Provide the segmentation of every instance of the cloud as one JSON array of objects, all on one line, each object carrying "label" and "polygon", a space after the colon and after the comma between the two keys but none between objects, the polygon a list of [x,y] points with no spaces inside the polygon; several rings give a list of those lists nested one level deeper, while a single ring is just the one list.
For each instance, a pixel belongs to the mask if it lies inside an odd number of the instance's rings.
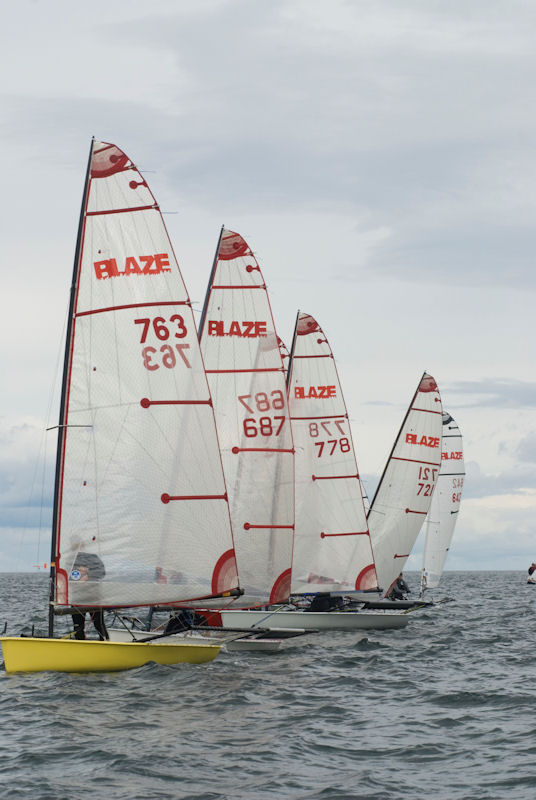
[{"label": "cloud", "polygon": [[513,408],[536,408],[536,382],[529,382],[516,379],[488,378],[483,378],[475,381],[459,381],[448,384],[447,389],[454,394],[471,396],[471,400],[467,402],[460,402],[460,398],[455,399],[458,406],[474,407]]},{"label": "cloud", "polygon": [[516,454],[521,461],[536,464],[536,431],[531,431],[520,441],[516,449]]}]

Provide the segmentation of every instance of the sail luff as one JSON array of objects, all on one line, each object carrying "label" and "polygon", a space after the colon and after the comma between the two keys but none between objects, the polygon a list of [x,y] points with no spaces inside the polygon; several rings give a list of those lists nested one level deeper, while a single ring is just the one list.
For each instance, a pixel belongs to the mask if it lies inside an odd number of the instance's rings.
[{"label": "sail luff", "polygon": [[218,257],[221,241],[224,231],[224,226],[222,225],[219,236],[210,273],[204,300],[203,308],[201,314],[200,322],[198,328],[198,339],[201,341],[203,333],[205,320],[209,302],[210,295],[218,262]]},{"label": "sail luff", "polygon": [[67,412],[68,380],[70,365],[74,311],[80,266],[80,259],[85,221],[85,213],[87,206],[91,164],[94,142],[92,137],[89,153],[81,205],[71,284],[64,358],[59,415],[53,508],[51,539],[49,602],[48,621],[48,636],[52,639],[54,631],[54,604],[56,587],[55,578],[59,518],[60,510],[61,479],[65,438],[66,433],[65,422]]}]

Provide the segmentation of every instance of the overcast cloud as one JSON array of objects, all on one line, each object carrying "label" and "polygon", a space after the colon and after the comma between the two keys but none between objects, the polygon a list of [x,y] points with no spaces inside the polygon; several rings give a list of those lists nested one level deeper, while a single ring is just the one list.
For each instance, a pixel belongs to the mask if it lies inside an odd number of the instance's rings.
[{"label": "overcast cloud", "polygon": [[469,467],[461,513],[448,563],[454,568],[522,568],[536,556],[531,533],[536,506],[536,397],[534,336],[536,177],[536,5],[530,1],[340,0],[152,0],[95,0],[89,9],[68,0],[2,2],[4,38],[0,92],[3,237],[0,243],[4,282],[0,335],[3,381],[0,415],[0,542],[10,570],[38,564],[49,529],[54,453],[50,432],[43,448],[43,429],[55,424],[64,324],[84,174],[91,135],[119,144],[144,172],[166,215],[166,222],[192,299],[201,304],[221,223],[243,233],[260,260],[282,339],[290,340],[297,308],[317,316],[335,353],[351,417],[360,469],[371,486],[377,481],[418,380],[425,368],[437,379],[445,406],[461,427]]}]

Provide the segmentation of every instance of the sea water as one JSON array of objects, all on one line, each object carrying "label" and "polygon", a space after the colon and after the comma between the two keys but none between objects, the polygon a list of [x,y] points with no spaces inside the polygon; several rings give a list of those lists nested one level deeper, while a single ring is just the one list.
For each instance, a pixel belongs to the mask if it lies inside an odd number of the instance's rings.
[{"label": "sea water", "polygon": [[[534,645],[536,586],[526,586],[526,574],[509,572],[446,573],[433,599],[451,597],[455,600],[411,613],[409,625],[403,630],[370,632],[361,642],[351,633],[321,633],[302,638],[296,647],[273,654],[223,654],[207,665],[146,666],[129,672],[85,675],[52,673],[8,675],[0,670],[0,798],[148,800],[156,799],[237,800],[383,800],[430,797],[436,800],[533,799],[536,789],[536,738]],[[9,634],[17,634],[24,627],[44,628],[47,587],[45,575],[0,575],[0,601]],[[417,595],[417,575],[407,573],[413,596]]]}]

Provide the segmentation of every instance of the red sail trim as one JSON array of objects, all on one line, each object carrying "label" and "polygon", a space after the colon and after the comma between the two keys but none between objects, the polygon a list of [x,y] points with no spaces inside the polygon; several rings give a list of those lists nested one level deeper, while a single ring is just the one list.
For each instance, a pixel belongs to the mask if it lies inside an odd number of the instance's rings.
[{"label": "red sail trim", "polygon": [[347,475],[327,476],[318,476],[312,475],[312,481],[321,480],[327,480],[350,479],[348,478],[356,479],[360,478],[358,474],[351,475]]},{"label": "red sail trim", "polygon": [[137,206],[118,209],[114,209],[98,211],[90,211],[86,212],[86,216],[96,216],[113,214],[126,213],[137,211],[150,210],[159,210],[157,204],[142,206]]},{"label": "red sail trim", "polygon": [[322,332],[318,324],[314,318],[310,315],[300,315],[297,322],[296,329],[296,335],[299,336],[306,335],[317,332]]},{"label": "red sail trim", "polygon": [[406,461],[406,462],[422,464],[434,466],[439,466],[441,462],[429,462],[418,459],[411,459],[393,456],[392,455],[392,460],[395,460]]},{"label": "red sail trim", "polygon": [[226,230],[221,237],[217,256],[218,260],[228,261],[241,257],[251,256],[253,259],[253,254],[249,246],[242,236],[235,231]]},{"label": "red sail trim", "polygon": [[289,449],[267,448],[244,448],[232,447],[232,453],[237,454],[240,452],[275,452],[288,453],[293,454],[295,449]]},{"label": "red sail trim", "polygon": [[75,313],[74,317],[80,317],[105,312],[129,309],[151,307],[169,306],[184,305],[191,306],[191,300],[185,301],[172,301],[156,302],[122,305],[97,309],[93,309],[88,311],[80,312]]},{"label": "red sail trim", "polygon": [[236,561],[234,549],[229,549],[220,556],[214,568],[212,577],[211,586],[213,595],[218,595],[227,590],[232,581],[236,587],[239,583],[238,578]]},{"label": "red sail trim", "polygon": [[262,368],[240,369],[219,370],[213,369],[208,369],[204,371],[208,374],[222,374],[245,373],[253,373],[276,372],[285,372],[284,367],[276,368]]},{"label": "red sail trim", "polygon": [[355,590],[362,590],[376,588],[378,584],[378,581],[375,566],[374,564],[370,564],[361,570],[356,579],[355,586]]},{"label": "red sail trim", "polygon": [[253,284],[249,285],[213,285],[210,290],[222,290],[226,289],[239,290],[248,289],[246,290],[253,289],[266,289],[266,286],[263,284]]},{"label": "red sail trim", "polygon": [[297,417],[299,416],[291,416],[290,419],[293,420],[301,420],[303,421],[319,419],[344,419],[348,420],[348,416],[347,413],[342,413],[338,415],[325,416],[327,415]]},{"label": "red sail trim", "polygon": [[151,400],[148,398],[143,398],[140,401],[140,405],[144,408],[148,408],[152,405],[207,405],[212,406],[212,399],[204,400]]},{"label": "red sail trim", "polygon": [[246,522],[243,526],[244,530],[257,529],[285,529],[294,530],[294,525],[277,525],[273,524],[263,525],[253,524]]},{"label": "red sail trim", "polygon": [[369,535],[369,530],[365,531],[354,532],[336,533],[329,533],[321,532],[320,535],[321,538],[335,537],[346,536],[352,536]]},{"label": "red sail trim", "polygon": [[273,585],[270,595],[270,602],[271,604],[287,600],[290,594],[291,586],[291,568],[288,568],[277,578]]},{"label": "red sail trim", "polygon": [[438,414],[442,416],[442,412],[441,411],[437,411],[426,409],[417,408],[415,407],[411,407],[411,411],[423,412],[424,413]]},{"label": "red sail trim", "polygon": [[166,504],[171,501],[198,500],[224,500],[228,503],[228,497],[226,493],[222,495],[203,495],[181,496],[171,496],[167,493],[161,494],[161,499],[162,503]]},{"label": "red sail trim", "polygon": [[425,515],[426,517],[427,512],[425,511],[419,511],[406,508],[405,511],[406,514],[412,513],[415,514]]},{"label": "red sail trim", "polygon": [[394,554],[393,558],[395,559],[398,558],[408,558],[409,556],[409,554],[404,554],[400,555],[398,554]]}]

